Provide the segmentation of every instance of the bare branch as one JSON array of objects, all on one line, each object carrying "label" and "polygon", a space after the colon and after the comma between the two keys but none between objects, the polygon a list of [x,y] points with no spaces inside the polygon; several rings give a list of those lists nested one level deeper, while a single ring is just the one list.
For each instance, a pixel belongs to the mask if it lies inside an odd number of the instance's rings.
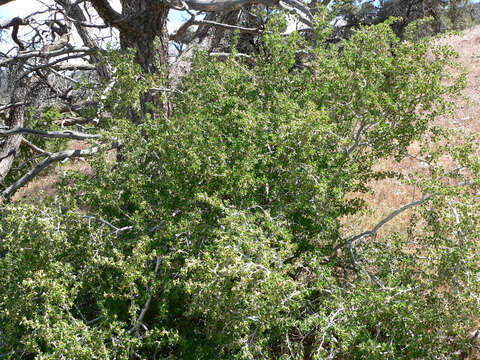
[{"label": "bare branch", "polygon": [[208,20],[195,20],[196,14],[190,11],[189,3],[182,0],[179,0],[184,8],[192,17],[187,21],[174,33],[170,35],[170,40],[176,41],[180,40],[182,36],[190,26],[197,25],[213,26],[225,29],[233,30],[237,30],[248,33],[256,34],[262,31],[261,29],[255,28],[250,28],[239,26]]},{"label": "bare branch", "polygon": [[[362,240],[368,237],[376,235],[380,228],[397,216],[410,208],[421,204],[425,202],[438,195],[439,194],[434,193],[430,194],[426,194],[420,199],[407,204],[392,212],[378,223],[370,230],[364,232],[354,236],[344,241],[338,245],[334,248],[333,253],[334,253],[345,245],[349,245],[355,242],[355,241]],[[468,182],[460,182],[453,187],[455,188],[471,184]]]},{"label": "bare branch", "polygon": [[68,150],[51,154],[39,164],[3,191],[1,195],[4,199],[8,199],[21,187],[31,180],[43,170],[51,164],[66,159],[81,157],[91,156],[101,151],[111,149],[119,146],[119,144],[115,144],[112,146],[96,146],[89,149],[82,149]]},{"label": "bare branch", "polygon": [[128,33],[136,33],[140,35],[139,31],[135,27],[131,25],[127,18],[113,9],[110,5],[108,0],[90,0],[90,2],[93,6],[97,12],[107,24],[111,25],[117,28],[121,31]]},{"label": "bare branch", "polygon": [[[150,304],[152,300],[152,296],[151,292],[153,289],[153,285],[149,288],[150,293],[144,306],[142,309],[140,314],[135,322],[135,325],[131,327],[128,331],[128,334],[130,334],[137,330],[142,325],[143,321],[143,319],[149,308]],[[155,276],[159,274],[158,273],[160,268],[161,259],[160,256],[157,256],[156,259],[155,269],[154,272]]]},{"label": "bare branch", "polygon": [[27,140],[28,139],[23,138],[21,143],[27,146],[33,150],[33,151],[43,155],[51,155],[51,152],[48,152],[38,147],[34,144]]},{"label": "bare branch", "polygon": [[[21,143],[22,136],[19,134],[8,137],[0,146],[0,182],[2,182],[9,172]],[[24,117],[25,105],[18,105],[20,106],[15,106],[10,109],[8,118],[6,119],[5,124],[8,127],[23,127],[24,121]],[[16,82],[12,96],[11,101],[13,104],[20,103],[25,103],[28,84],[23,80],[21,80]],[[18,72],[21,65],[17,64],[14,71]]]},{"label": "bare branch", "polygon": [[[254,4],[262,4],[268,6],[274,6],[279,2],[276,0],[213,0],[188,0],[184,2],[188,5],[190,9],[208,12],[225,11],[230,11],[242,8],[243,7],[247,7]],[[170,5],[177,6],[181,6],[180,1],[174,0]]]},{"label": "bare branch", "polygon": [[306,25],[313,28],[313,24],[311,20],[306,18],[306,14],[305,14],[300,10],[294,6],[290,3],[285,2],[282,0],[278,2],[280,6],[281,7],[286,10],[292,14],[297,15],[299,20]]},{"label": "bare branch", "polygon": [[91,71],[96,70],[97,67],[95,65],[87,64],[60,64],[58,65],[52,66],[52,68],[58,71]]},{"label": "bare branch", "polygon": [[180,26],[177,31],[169,36],[170,40],[175,41],[180,41],[182,37],[188,29],[190,26],[194,25],[195,18],[193,15],[190,19]]},{"label": "bare branch", "polygon": [[99,50],[92,49],[87,47],[80,47],[78,48],[66,48],[54,51],[49,52],[45,52],[42,50],[38,50],[23,52],[14,57],[6,59],[0,63],[0,67],[16,62],[19,60],[24,60],[29,59],[34,57],[49,58],[67,54],[78,54],[82,56],[85,55],[94,53]]},{"label": "bare branch", "polygon": [[410,208],[423,203],[427,201],[432,198],[436,194],[430,194],[425,196],[420,199],[405,205],[389,214],[388,216],[383,219],[370,230],[364,232],[360,234],[356,235],[345,241],[335,247],[333,252],[335,252],[345,245],[349,245],[353,243],[358,240],[361,240],[367,237],[375,235],[381,227],[390,221],[397,216]]},{"label": "bare branch", "polygon": [[127,231],[133,229],[133,226],[125,226],[121,228],[119,228],[114,225],[110,222],[100,217],[99,217],[92,215],[87,215],[83,217],[89,219],[94,219],[102,223],[103,224],[108,226],[113,230],[111,234],[109,235],[115,235],[115,236],[124,231]]},{"label": "bare branch", "polygon": [[301,2],[297,0],[281,0],[281,1],[302,12],[311,20],[314,18],[309,8],[308,8]]},{"label": "bare branch", "polygon": [[4,29],[8,27],[12,27],[22,25],[26,25],[27,23],[27,21],[26,20],[19,17],[13,17],[15,18],[7,19],[1,19],[0,22],[0,29]]},{"label": "bare branch", "polygon": [[17,102],[15,103],[11,103],[0,107],[0,111],[3,111],[13,107],[21,106],[25,105],[25,102]]},{"label": "bare branch", "polygon": [[69,126],[75,125],[79,125],[86,124],[92,121],[92,120],[86,118],[80,117],[76,118],[63,119],[61,122],[61,127],[63,128]]},{"label": "bare branch", "polygon": [[234,54],[228,53],[213,52],[208,54],[213,57],[225,58],[228,58],[229,56],[233,56],[237,58],[242,58],[247,60],[251,62],[253,62],[253,58],[247,54],[239,53]]},{"label": "bare branch", "polygon": [[39,130],[19,127],[18,127],[7,130],[0,130],[0,136],[3,137],[12,135],[17,134],[29,134],[42,137],[51,138],[62,138],[80,140],[92,139],[99,138],[101,135],[91,134],[85,134],[72,131],[54,132],[43,131]]},{"label": "bare branch", "polygon": [[13,27],[12,36],[12,38],[17,45],[18,45],[21,50],[24,50],[25,48],[24,44],[18,39],[18,35],[19,27],[22,25],[26,25],[28,24],[27,20],[24,19],[19,17],[16,17],[10,20],[1,20],[0,23],[0,28]]},{"label": "bare branch", "polygon": [[[87,27],[87,19],[83,11],[79,5],[79,1],[72,3],[71,0],[57,0],[55,1],[64,8],[66,13],[65,17],[73,22],[77,31],[85,46],[97,50],[101,50],[98,42]],[[97,64],[96,71],[101,78],[108,79],[110,76],[111,72],[107,64],[101,64],[100,58],[97,53],[92,53],[90,56],[90,62]]]},{"label": "bare branch", "polygon": [[183,93],[183,92],[177,89],[173,88],[174,89],[169,88],[157,87],[153,87],[149,90],[155,91],[171,93],[176,93],[182,95]]},{"label": "bare branch", "polygon": [[109,26],[111,25],[103,24],[94,24],[83,21],[76,20],[67,16],[66,19],[77,25],[77,24],[82,27],[86,28],[103,29],[111,27]]},{"label": "bare branch", "polygon": [[239,26],[222,23],[206,20],[195,20],[194,22],[193,20],[193,25],[208,25],[222,28],[232,30],[238,30],[242,32],[254,34],[257,34],[261,32],[261,29],[257,28],[250,28]]},{"label": "bare branch", "polygon": [[31,73],[43,69],[48,68],[52,68],[52,66],[60,63],[66,61],[73,59],[82,58],[84,57],[84,54],[77,53],[79,54],[70,54],[64,57],[60,58],[57,59],[51,62],[42,64],[42,65],[33,66],[29,66],[29,69],[24,72],[20,75],[19,74],[18,79],[21,79],[25,77]]}]

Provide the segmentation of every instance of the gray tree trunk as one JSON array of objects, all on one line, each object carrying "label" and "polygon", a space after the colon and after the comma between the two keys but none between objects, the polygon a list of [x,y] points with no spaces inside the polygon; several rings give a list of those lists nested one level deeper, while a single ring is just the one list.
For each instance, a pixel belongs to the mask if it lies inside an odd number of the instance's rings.
[{"label": "gray tree trunk", "polygon": [[[0,142],[0,183],[3,183],[11,168],[22,141],[22,134],[15,134],[7,137]],[[23,127],[24,122],[25,104],[13,107],[10,111],[9,115],[5,122],[5,126],[9,128],[19,127]],[[27,79],[23,78],[15,82],[10,103],[14,104],[17,103],[24,103],[27,95]],[[21,63],[19,62],[14,70],[14,74],[17,74],[21,71],[22,67]]]}]

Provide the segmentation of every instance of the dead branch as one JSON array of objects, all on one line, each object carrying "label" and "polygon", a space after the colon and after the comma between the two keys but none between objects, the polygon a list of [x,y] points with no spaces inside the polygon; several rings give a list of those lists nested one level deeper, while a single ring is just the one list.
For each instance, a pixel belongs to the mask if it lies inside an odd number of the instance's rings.
[{"label": "dead branch", "polygon": [[62,128],[75,125],[82,125],[91,122],[91,120],[86,118],[80,117],[76,118],[63,119],[61,122],[61,126]]},{"label": "dead branch", "polygon": [[[100,51],[100,46],[98,40],[94,37],[90,31],[85,14],[79,5],[79,1],[72,2],[71,0],[57,0],[55,1],[65,9],[64,15],[66,19],[72,22],[76,29],[85,46],[95,50]],[[92,53],[90,56],[90,62],[98,65],[94,68],[100,77],[101,78],[108,79],[111,74],[111,70],[107,65],[102,63],[98,53]]]},{"label": "dead branch", "polygon": [[97,67],[95,65],[87,64],[58,64],[60,65],[56,65],[52,66],[52,68],[58,71],[92,71],[96,70]]},{"label": "dead branch", "polygon": [[[209,12],[224,11],[230,11],[239,9],[243,7],[247,7],[251,5],[258,4],[262,4],[268,6],[275,6],[278,1],[274,0],[213,0],[215,1],[207,0],[187,0],[186,2],[190,9],[201,11]],[[171,2],[171,5],[180,7],[182,5],[180,1],[175,1],[175,0]]]},{"label": "dead branch", "polygon": [[29,141],[25,138],[22,138],[22,144],[25,145],[30,148],[35,152],[44,155],[51,155],[51,153],[44,150],[38,147],[34,144]]},{"label": "dead branch", "polygon": [[[139,328],[143,323],[143,319],[149,308],[152,300],[152,296],[151,292],[153,289],[153,284],[149,289],[149,294],[146,302],[133,326],[128,330],[128,334],[130,334],[139,329]],[[160,256],[156,256],[156,262],[155,266],[154,275],[157,276],[160,269],[161,260]]]},{"label": "dead branch", "polygon": [[72,131],[54,132],[44,131],[39,130],[20,127],[10,129],[6,130],[0,130],[0,136],[3,137],[9,136],[17,134],[28,134],[42,137],[51,138],[63,138],[68,139],[83,140],[99,138],[101,135],[93,134],[88,134],[80,133]]},{"label": "dead branch", "polygon": [[119,13],[113,9],[110,5],[108,0],[90,0],[90,2],[98,13],[106,23],[117,28],[122,31],[132,34],[135,33],[141,35],[137,29],[128,21],[128,18]]},{"label": "dead branch", "polygon": [[9,109],[13,107],[21,106],[25,105],[25,102],[15,102],[17,103],[12,103],[2,106],[0,106],[0,111],[3,111]]},{"label": "dead branch", "polygon": [[204,25],[213,26],[225,29],[232,30],[238,30],[242,32],[254,34],[257,34],[261,32],[261,29],[257,28],[251,28],[234,25],[212,21],[206,20],[195,20],[192,25]]},{"label": "dead branch", "polygon": [[29,66],[29,69],[24,72],[20,75],[19,75],[18,79],[21,79],[27,76],[33,72],[47,68],[52,68],[54,64],[55,65],[72,59],[83,58],[85,54],[70,54],[66,56],[55,60],[51,62],[35,66]]},{"label": "dead branch", "polygon": [[[28,21],[24,19],[19,17],[15,17],[10,20],[1,20],[0,23],[0,29],[2,28],[13,27],[12,34],[12,38],[17,45],[18,45],[21,50],[24,50],[25,48],[24,44],[18,39],[18,31],[20,26],[23,25],[27,25]],[[0,5],[4,5],[2,4],[0,3]]]},{"label": "dead branch", "polygon": [[[7,137],[0,147],[0,183],[6,177],[12,165],[21,143],[22,136],[20,133],[12,136]],[[23,127],[24,119],[25,105],[19,105],[11,108],[5,123],[6,127]],[[25,103],[27,92],[27,81],[21,80],[16,82],[11,99],[11,104],[21,103]],[[15,73],[21,70],[21,65],[18,64],[14,71]]]},{"label": "dead branch", "polygon": [[287,11],[292,14],[298,16],[299,21],[312,28],[313,24],[311,20],[306,17],[307,15],[305,14],[300,10],[289,2],[285,2],[283,0],[279,1],[279,6]]},{"label": "dead branch", "polygon": [[47,52],[40,50],[26,51],[20,53],[14,57],[9,58],[1,62],[0,63],[0,67],[2,67],[18,61],[19,60],[25,60],[36,57],[49,58],[67,54],[78,54],[82,56],[91,54],[97,52],[98,50],[87,47],[77,47],[75,48],[65,48],[53,51]]},{"label": "dead branch", "polygon": [[96,146],[89,149],[81,149],[69,150],[53,153],[47,157],[39,164],[19,179],[14,183],[8,187],[1,193],[1,197],[7,200],[11,198],[11,197],[17,190],[28,182],[41,172],[44,169],[53,163],[68,159],[74,158],[91,156],[100,152],[101,151],[105,151],[119,146],[119,143],[116,143],[110,146],[105,145],[101,146]]},{"label": "dead branch", "polygon": [[240,53],[233,54],[229,53],[217,52],[213,52],[208,54],[213,57],[218,57],[223,59],[233,56],[236,58],[240,58],[248,60],[249,62],[253,62],[253,58],[250,56],[246,54]]}]

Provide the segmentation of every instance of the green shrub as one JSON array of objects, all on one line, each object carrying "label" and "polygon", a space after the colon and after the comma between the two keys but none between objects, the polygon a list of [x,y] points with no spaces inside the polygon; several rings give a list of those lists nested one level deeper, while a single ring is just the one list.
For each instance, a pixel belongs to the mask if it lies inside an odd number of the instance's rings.
[{"label": "green shrub", "polygon": [[[315,47],[302,41],[296,34],[285,36],[274,30],[283,26],[277,19],[264,37],[261,52],[246,63],[233,56],[224,62],[197,53],[191,72],[171,100],[172,113],[154,120],[148,115],[140,126],[124,119],[131,106],[114,106],[116,98],[148,87],[135,76],[139,69],[125,64],[117,69],[117,82],[102,100],[113,116],[105,136],[122,142],[121,161],[112,161],[109,153],[92,161],[95,176],[71,175],[64,183],[60,201],[36,206],[4,206],[0,228],[0,335],[0,349],[12,358],[65,359],[160,359],[384,359],[453,358],[455,352],[467,349],[465,334],[478,315],[478,201],[478,157],[474,156],[475,139],[459,146],[450,133],[429,127],[432,119],[449,110],[448,96],[458,93],[464,77],[444,81],[455,53],[427,42],[399,42],[387,24],[363,28],[339,45],[325,45],[326,25],[318,26]],[[370,192],[369,181],[394,175],[373,170],[379,160],[387,158],[404,159],[410,144],[420,139],[429,153],[431,177],[407,179],[433,196],[419,206],[408,235],[393,234],[383,237],[358,237],[354,242],[344,238],[341,217],[361,213],[366,203],[347,194]],[[465,171],[442,171],[440,158],[447,150]],[[446,178],[456,182],[468,180],[469,186],[452,187]],[[426,53],[434,47],[435,60],[427,60]]]}]

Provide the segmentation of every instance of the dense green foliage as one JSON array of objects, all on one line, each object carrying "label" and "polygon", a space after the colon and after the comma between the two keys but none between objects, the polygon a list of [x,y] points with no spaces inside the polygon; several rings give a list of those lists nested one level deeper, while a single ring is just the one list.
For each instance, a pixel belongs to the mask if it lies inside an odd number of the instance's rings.
[{"label": "dense green foliage", "polygon": [[[168,116],[146,117],[140,127],[125,119],[143,92],[165,80],[145,77],[129,59],[114,54],[111,60],[116,66],[116,83],[100,101],[112,117],[103,121],[105,141],[122,142],[118,162],[110,152],[93,160],[94,177],[71,173],[65,180],[57,199],[38,205],[4,205],[0,227],[0,350],[7,358],[66,359],[382,359],[455,358],[455,353],[469,350],[465,335],[478,317],[479,235],[479,163],[475,138],[461,143],[452,132],[431,127],[431,121],[450,107],[447,99],[461,88],[463,77],[444,80],[453,63],[454,54],[425,40],[420,42],[399,41],[387,24],[363,28],[338,45],[326,45],[328,25],[319,25],[314,43],[306,43],[296,35],[279,35],[283,22],[278,18],[264,37],[261,52],[246,62],[233,56],[223,63],[198,53],[191,72],[171,99],[172,109]],[[372,181],[396,174],[372,170],[379,160],[388,158],[403,159],[414,140],[422,143],[429,168],[404,180],[433,195],[415,209],[407,235],[397,233],[348,241],[342,221],[347,215],[350,222],[365,211],[364,201],[351,195],[375,190]],[[444,169],[442,160],[446,153],[461,170]]]}]

